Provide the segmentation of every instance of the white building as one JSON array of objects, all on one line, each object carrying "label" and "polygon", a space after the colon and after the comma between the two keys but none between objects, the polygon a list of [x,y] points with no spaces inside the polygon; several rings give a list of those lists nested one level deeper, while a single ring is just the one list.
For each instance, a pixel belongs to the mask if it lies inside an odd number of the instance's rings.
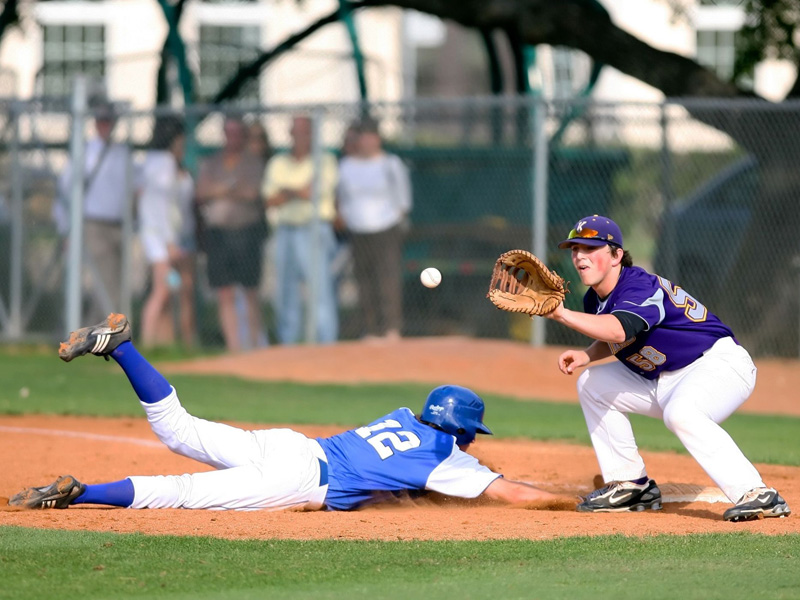
[{"label": "white building", "polygon": [[[0,47],[0,96],[68,95],[73,75],[79,71],[103,79],[110,97],[142,109],[153,105],[156,94],[156,79],[161,49],[168,31],[164,14],[157,0],[68,0],[45,2],[21,2],[22,25],[7,32]],[[279,0],[227,1],[193,0],[187,3],[179,27],[185,44],[188,61],[198,75],[197,90],[201,99],[210,99],[239,67],[338,8],[337,0]],[[358,82],[352,58],[353,50],[345,25],[337,22],[322,28],[264,70],[257,86],[248,87],[245,100],[268,104],[351,101],[359,98]],[[371,99],[396,100],[402,91],[401,46],[402,12],[396,8],[372,9],[357,16],[358,32],[365,57],[367,85]],[[179,91],[177,73],[170,73],[175,86]]]},{"label": "white building", "polygon": [[[110,96],[140,109],[153,105],[159,54],[167,33],[166,20],[157,0],[70,0],[43,2],[21,2],[22,26],[8,31],[0,47],[0,96],[66,95],[69,91],[73,73],[84,72],[103,78]],[[199,77],[197,85],[200,98],[211,98],[241,65],[339,7],[335,0],[189,0],[180,27],[190,63]],[[683,0],[684,6],[665,0],[602,0],[616,24],[658,48],[693,57],[728,77],[733,68],[735,33],[743,25],[744,13],[738,0]],[[318,31],[263,71],[258,85],[249,88],[245,99],[266,104],[355,101],[360,97],[352,55],[352,46],[344,25],[336,22]],[[366,79],[370,99],[388,101],[416,94],[418,48],[424,50],[428,59],[449,40],[445,28],[432,19],[392,8],[362,10],[354,16],[366,62]],[[580,92],[588,76],[588,59],[576,52],[540,47],[532,80],[547,97],[563,98]],[[613,101],[659,101],[663,96],[659,91],[607,67],[593,91],[594,99]],[[769,99],[782,99],[794,77],[794,67],[786,62],[767,61],[756,69],[754,85],[756,92]],[[441,93],[459,94],[459,84],[448,81]],[[451,34],[449,42],[463,44],[465,37],[455,40]],[[475,73],[463,70],[465,78]]]},{"label": "white building", "polygon": [[[103,81],[109,96],[119,102],[129,102],[134,109],[147,109],[155,103],[157,70],[168,29],[159,1],[153,0],[69,0],[42,2],[21,2],[22,25],[7,32],[0,46],[0,97],[67,96],[74,73],[88,73]],[[369,100],[388,101],[417,96],[462,96],[489,92],[484,49],[477,34],[423,15],[394,8],[360,10],[354,17],[364,57]],[[188,61],[195,73],[199,101],[209,101],[240,67],[339,7],[338,0],[189,0],[180,24]],[[733,69],[736,35],[745,18],[738,0],[602,0],[615,23],[653,46],[694,58],[728,78]],[[328,24],[272,63],[245,89],[244,102],[269,106],[319,102],[352,102],[360,99],[352,44],[343,22]],[[578,51],[539,46],[529,75],[533,87],[547,98],[566,99],[582,94],[587,86],[591,61]],[[656,109],[617,109],[609,121],[596,120],[592,133],[597,138],[651,146],[662,142]],[[606,65],[590,94],[598,102],[660,102],[663,93]],[[769,99],[780,100],[794,81],[795,67],[787,62],[771,60],[757,66],[753,83],[756,92]],[[707,145],[719,147],[730,142],[715,131],[693,122],[683,131],[674,128],[676,150],[684,143],[696,147],[698,136]],[[182,98],[176,69],[169,72],[173,97]]]}]

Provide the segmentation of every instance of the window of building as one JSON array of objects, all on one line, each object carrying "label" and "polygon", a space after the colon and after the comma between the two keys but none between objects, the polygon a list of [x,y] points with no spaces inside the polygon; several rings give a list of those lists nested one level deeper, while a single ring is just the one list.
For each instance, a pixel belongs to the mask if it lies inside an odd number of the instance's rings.
[{"label": "window of building", "polygon": [[102,81],[106,72],[105,39],[106,34],[104,25],[73,25],[45,24],[43,28],[43,41],[42,92],[48,96],[62,96],[70,94],[75,74],[83,74]]},{"label": "window of building", "polygon": [[[240,67],[253,61],[260,54],[260,26],[223,26],[201,25],[199,39],[199,91],[202,98],[211,99],[230,79]],[[258,78],[248,84],[239,98],[248,101],[258,101],[260,96]]]},{"label": "window of building", "polygon": [[744,0],[699,0],[699,5],[704,7],[725,6],[741,6],[744,4]]},{"label": "window of building", "polygon": [[720,78],[729,81],[733,76],[737,37],[737,32],[732,30],[697,30],[697,62],[715,71]]},{"label": "window of building", "polygon": [[552,54],[553,82],[553,90],[552,97],[556,100],[567,100],[573,98],[576,91],[574,81],[576,77],[574,63],[577,55],[575,51],[569,49],[558,47],[552,47]]}]

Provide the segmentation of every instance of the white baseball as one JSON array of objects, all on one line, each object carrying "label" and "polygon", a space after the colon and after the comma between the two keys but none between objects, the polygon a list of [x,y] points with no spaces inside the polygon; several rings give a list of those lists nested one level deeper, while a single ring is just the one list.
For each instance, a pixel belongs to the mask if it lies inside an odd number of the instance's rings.
[{"label": "white baseball", "polygon": [[421,282],[425,287],[430,288],[435,288],[441,283],[442,279],[442,275],[440,271],[436,268],[432,267],[428,267],[421,272],[420,277]]}]

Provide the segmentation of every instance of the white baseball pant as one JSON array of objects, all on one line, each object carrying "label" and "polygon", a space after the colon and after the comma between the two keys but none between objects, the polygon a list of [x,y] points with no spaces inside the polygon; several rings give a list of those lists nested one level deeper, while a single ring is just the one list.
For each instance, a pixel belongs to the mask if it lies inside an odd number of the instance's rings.
[{"label": "white baseball pant", "polygon": [[156,403],[142,403],[152,430],[161,441],[174,452],[212,466],[218,470],[193,474],[158,476],[130,476],[134,489],[134,500],[130,508],[168,508],[253,510],[258,509],[276,510],[287,509],[317,510],[322,507],[328,486],[320,484],[321,467],[320,460],[327,462],[324,452],[318,442],[290,429],[276,429],[249,431],[193,417],[181,406],[174,388],[168,397]]},{"label": "white baseball pant", "polygon": [[735,503],[749,490],[764,485],[760,475],[729,435],[719,424],[731,415],[751,395],[756,379],[756,368],[746,350],[729,337],[719,340],[695,362],[679,370],[664,373],[655,380],[649,380],[635,374],[618,361],[586,368],[577,381],[579,397],[601,472],[606,482],[638,479],[646,475],[645,465],[639,453],[627,413],[634,413],[662,419],[719,488]]}]

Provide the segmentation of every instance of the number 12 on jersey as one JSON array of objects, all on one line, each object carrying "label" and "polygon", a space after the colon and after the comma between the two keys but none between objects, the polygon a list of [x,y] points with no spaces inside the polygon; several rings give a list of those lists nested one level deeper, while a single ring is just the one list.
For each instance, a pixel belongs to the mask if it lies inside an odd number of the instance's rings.
[{"label": "number 12 on jersey", "polygon": [[370,426],[361,427],[355,430],[358,435],[369,443],[377,452],[380,458],[384,460],[392,456],[394,451],[403,452],[419,446],[421,442],[418,436],[412,432],[406,431],[384,431],[388,429],[398,429],[403,426],[396,420],[390,419]]}]

